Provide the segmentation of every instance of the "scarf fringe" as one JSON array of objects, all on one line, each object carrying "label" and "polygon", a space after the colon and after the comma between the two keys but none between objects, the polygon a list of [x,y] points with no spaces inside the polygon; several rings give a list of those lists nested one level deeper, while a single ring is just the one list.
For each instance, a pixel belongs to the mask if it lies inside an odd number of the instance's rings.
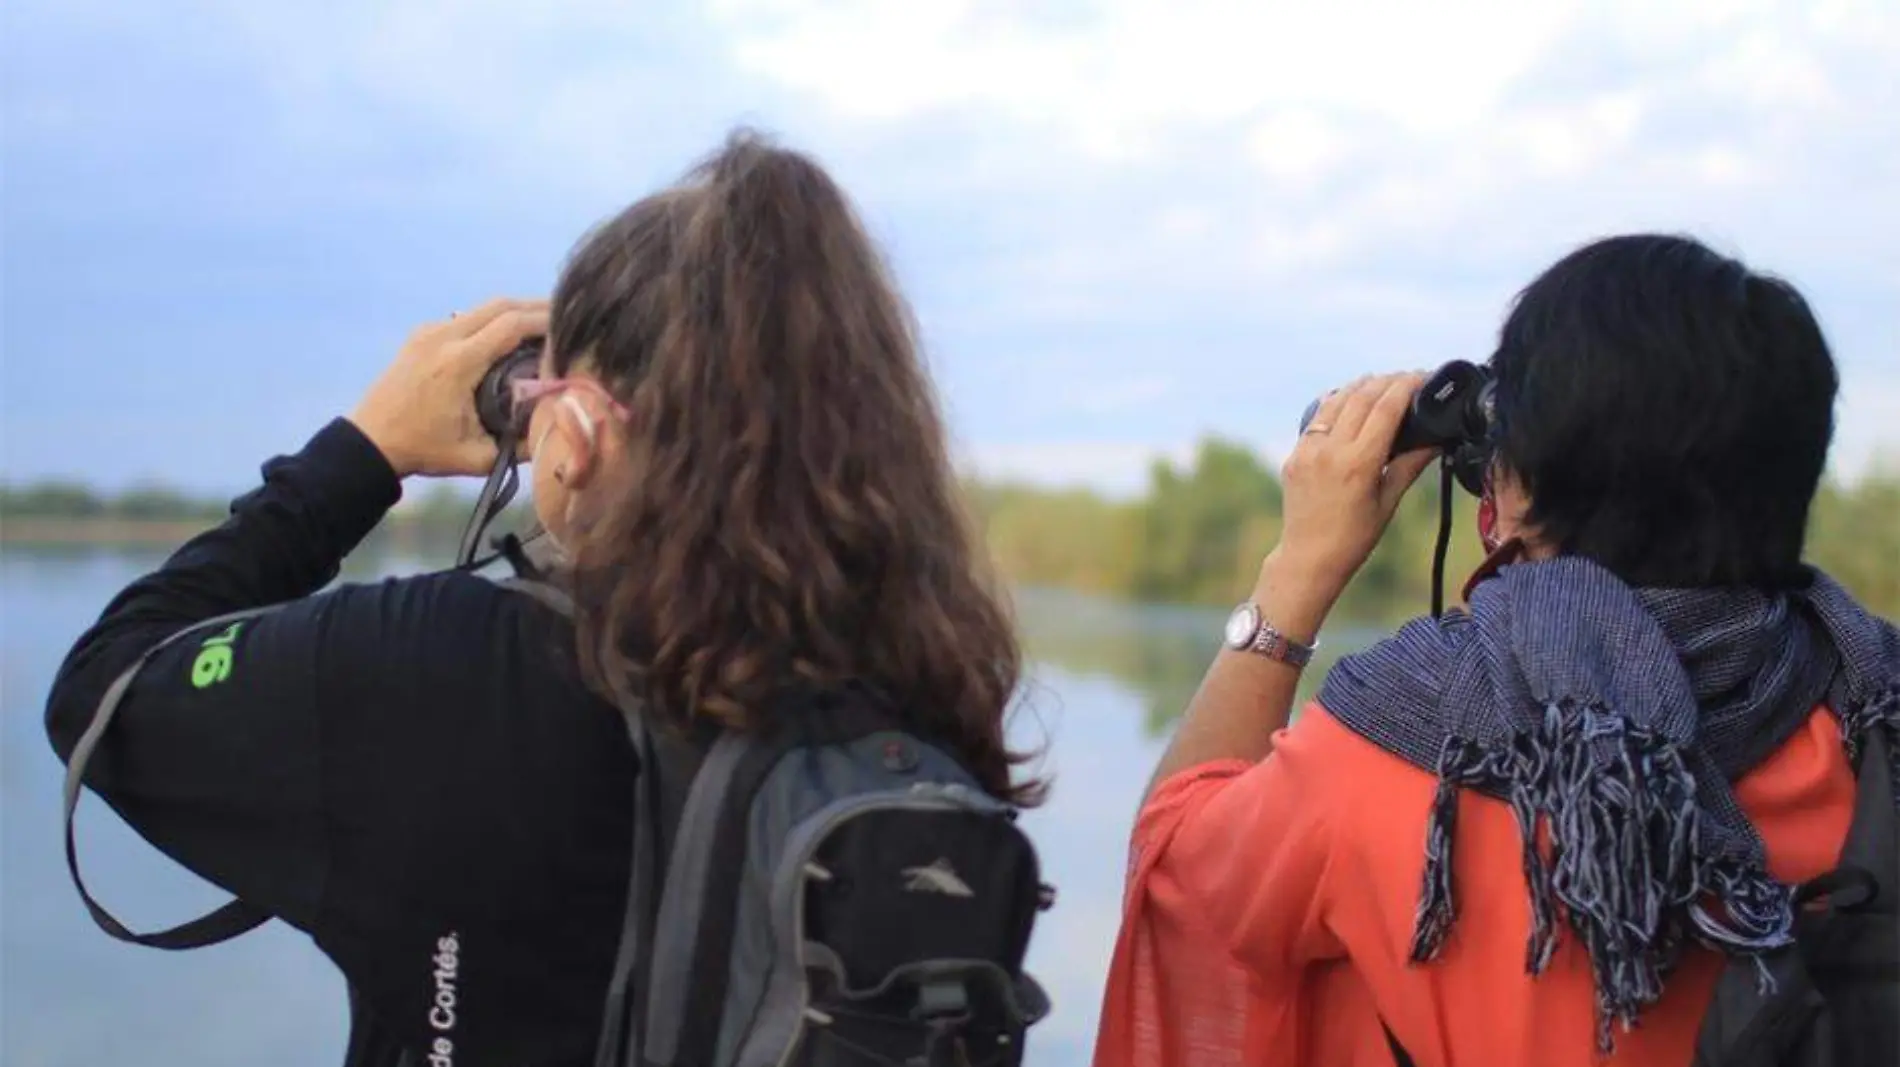
[{"label": "scarf fringe", "polygon": [[[1559,943],[1561,914],[1590,957],[1597,995],[1598,1045],[1606,1053],[1613,1049],[1612,1024],[1629,1030],[1642,1009],[1656,1001],[1688,935],[1729,954],[1755,957],[1762,977],[1761,954],[1790,943],[1793,918],[1792,893],[1745,853],[1708,851],[1696,797],[1696,781],[1677,745],[1599,706],[1561,702],[1547,705],[1540,725],[1487,745],[1454,736],[1443,746],[1437,768],[1440,780],[1427,826],[1424,873],[1411,951],[1414,963],[1437,958],[1457,916],[1451,876],[1459,790],[1474,787],[1502,796],[1514,812],[1523,846],[1521,859],[1531,910],[1525,970],[1534,977],[1546,969]],[[1549,858],[1539,849],[1539,824],[1549,832]],[[1719,914],[1702,903],[1711,897],[1720,902]]]},{"label": "scarf fringe", "polygon": [[[1844,747],[1850,760],[1858,762],[1863,745],[1875,729],[1883,730],[1886,734],[1890,767],[1894,782],[1900,782],[1900,679],[1853,703],[1839,713]],[[1896,810],[1900,810],[1900,791],[1896,791]]]}]

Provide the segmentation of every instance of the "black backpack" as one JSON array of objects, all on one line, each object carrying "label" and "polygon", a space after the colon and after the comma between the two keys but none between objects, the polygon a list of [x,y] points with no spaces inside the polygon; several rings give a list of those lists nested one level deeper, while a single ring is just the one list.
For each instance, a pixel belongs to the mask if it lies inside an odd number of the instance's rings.
[{"label": "black backpack", "polygon": [[1054,900],[1013,809],[985,794],[955,759],[900,728],[865,693],[799,698],[769,733],[721,732],[692,769],[678,739],[658,740],[635,715],[628,724],[650,774],[638,803],[632,889],[596,1064],[600,1067],[773,1067],[780,1065],[1015,1065],[1022,1062],[1027,1028],[1048,1013],[1048,998],[1022,968],[1034,921]]},{"label": "black backpack", "polygon": [[[988,795],[957,759],[898,726],[874,692],[791,694],[769,729],[685,737],[655,730],[637,713],[624,714],[643,771],[636,778],[632,879],[595,1067],[1016,1067],[1024,1061],[1026,1030],[1050,1011],[1046,993],[1023,969],[1034,922],[1054,901],[1054,889],[1041,881],[1038,856],[1010,806]],[[564,596],[545,585],[517,579],[503,583],[567,611]]]},{"label": "black backpack", "polygon": [[1762,990],[1753,964],[1737,960],[1725,969],[1699,1033],[1693,1067],[1893,1067],[1900,1064],[1900,819],[1895,812],[1895,785],[1887,739],[1873,729],[1859,756],[1855,813],[1837,868],[1797,888],[1795,944],[1767,960],[1774,988]]},{"label": "black backpack", "polygon": [[[1743,959],[1732,960],[1723,971],[1700,1029],[1691,1067],[1897,1067],[1900,1063],[1900,816],[1896,816],[1894,769],[1886,739],[1875,729],[1859,755],[1855,811],[1837,868],[1796,889],[1795,943],[1765,960],[1773,987],[1763,988],[1754,962]],[[1388,1029],[1387,1040],[1399,1067],[1412,1067],[1413,1061]]]}]

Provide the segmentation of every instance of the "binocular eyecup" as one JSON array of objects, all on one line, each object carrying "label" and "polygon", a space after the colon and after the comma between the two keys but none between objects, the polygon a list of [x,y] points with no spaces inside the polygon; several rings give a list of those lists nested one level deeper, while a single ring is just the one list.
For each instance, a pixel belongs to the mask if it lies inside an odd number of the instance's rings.
[{"label": "binocular eyecup", "polygon": [[512,382],[517,379],[532,377],[536,374],[544,343],[540,336],[525,340],[512,351],[495,362],[477,385],[474,398],[478,417],[484,430],[499,441],[520,433],[523,428],[517,423]]}]

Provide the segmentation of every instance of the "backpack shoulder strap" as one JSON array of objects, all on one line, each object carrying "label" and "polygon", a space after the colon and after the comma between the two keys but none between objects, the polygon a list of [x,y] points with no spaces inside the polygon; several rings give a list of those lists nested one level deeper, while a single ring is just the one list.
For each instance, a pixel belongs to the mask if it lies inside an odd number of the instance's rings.
[{"label": "backpack shoulder strap", "polygon": [[1864,869],[1881,881],[1881,895],[1891,908],[1900,897],[1900,813],[1896,812],[1900,799],[1896,792],[1895,761],[1885,731],[1874,729],[1869,731],[1860,751],[1855,807],[1847,838],[1843,848],[1840,866]]},{"label": "backpack shoulder strap", "polygon": [[772,727],[760,732],[723,731],[714,741],[692,779],[668,856],[650,968],[644,1062],[662,1067],[712,1062],[720,1037],[720,1021],[727,994],[743,872],[746,868],[754,804],[764,784],[785,757],[794,750],[848,742],[893,726],[887,714],[867,700],[793,697],[797,713],[771,717]]},{"label": "backpack shoulder strap", "polygon": [[728,829],[744,821],[758,784],[790,746],[782,739],[768,740],[733,730],[720,734],[693,777],[674,835],[656,918],[660,934],[653,943],[649,973],[669,976],[669,980],[650,984],[645,1013],[650,1024],[642,1051],[644,1060],[662,1065],[678,1062],[682,1049],[711,1044],[711,1023],[723,998],[723,965],[730,950],[731,924],[728,918],[736,904],[739,872],[744,863],[745,835]]},{"label": "backpack shoulder strap", "polygon": [[503,588],[526,595],[548,606],[561,615],[571,618],[575,615],[575,607],[572,598],[564,591],[549,582],[520,576],[496,580],[496,584]]},{"label": "backpack shoulder strap", "polygon": [[1414,1062],[1400,1041],[1387,1025],[1382,1020],[1381,1024],[1384,1035],[1396,1067],[1415,1067]]},{"label": "backpack shoulder strap", "polygon": [[229,613],[186,626],[151,647],[121,673],[108,688],[86,730],[82,733],[69,759],[63,786],[64,847],[70,876],[90,916],[101,929],[118,940],[159,949],[182,950],[204,947],[236,937],[263,924],[272,917],[267,912],[235,899],[194,920],[152,933],[139,933],[128,928],[93,897],[83,879],[78,865],[74,820],[84,781],[85,771],[139,672],[157,653],[187,637],[212,627],[251,618],[275,610],[274,605]]},{"label": "backpack shoulder strap", "polygon": [[641,1049],[644,1012],[629,1001],[635,971],[647,958],[654,934],[661,873],[657,864],[656,828],[658,795],[652,736],[644,715],[624,714],[638,763],[634,784],[633,839],[630,861],[630,879],[622,927],[607,997],[595,1063],[597,1067],[620,1067]]}]

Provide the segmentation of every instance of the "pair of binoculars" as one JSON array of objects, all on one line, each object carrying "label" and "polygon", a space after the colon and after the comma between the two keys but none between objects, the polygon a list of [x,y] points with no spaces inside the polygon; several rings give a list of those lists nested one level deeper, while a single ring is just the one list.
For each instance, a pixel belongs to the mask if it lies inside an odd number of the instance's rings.
[{"label": "pair of binoculars", "polygon": [[[1459,483],[1472,495],[1481,495],[1495,421],[1495,380],[1486,368],[1461,359],[1446,364],[1431,374],[1414,396],[1396,434],[1391,452],[1392,457],[1421,448],[1435,448],[1444,452]],[[1322,402],[1315,399],[1300,419],[1300,431],[1304,434]]]}]

